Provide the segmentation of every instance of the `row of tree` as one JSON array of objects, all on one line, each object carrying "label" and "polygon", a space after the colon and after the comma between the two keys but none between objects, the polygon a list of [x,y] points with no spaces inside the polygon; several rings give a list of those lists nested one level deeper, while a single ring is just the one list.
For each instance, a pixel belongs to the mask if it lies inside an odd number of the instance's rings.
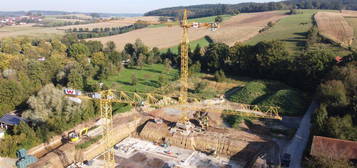
[{"label": "row of tree", "polygon": [[87,28],[78,28],[80,29],[75,28],[66,30],[67,33],[74,33],[77,37],[78,39],[82,39],[93,38],[109,36],[126,33],[134,30],[144,28],[148,26],[148,24],[144,23],[135,23],[135,24],[127,26],[120,27],[104,28],[94,28],[91,30],[90,30]]},{"label": "row of tree", "polygon": [[152,11],[145,13],[145,16],[166,16],[175,17],[173,18],[181,17],[182,13],[183,8],[189,10],[189,18],[195,18],[211,16],[224,15],[236,15],[240,13],[252,12],[256,12],[269,11],[274,10],[289,9],[289,7],[285,4],[281,2],[270,2],[268,3],[244,3],[232,5],[222,4],[199,5],[180,7],[165,8]]}]

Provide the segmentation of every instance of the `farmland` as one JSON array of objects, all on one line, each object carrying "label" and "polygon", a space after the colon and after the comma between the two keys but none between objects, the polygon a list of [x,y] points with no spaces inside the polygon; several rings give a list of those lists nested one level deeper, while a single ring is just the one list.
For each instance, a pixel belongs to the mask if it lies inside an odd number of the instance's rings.
[{"label": "farmland", "polygon": [[[349,17],[350,18],[345,18],[346,20],[351,26],[354,30],[354,37],[356,40],[357,34],[357,18]],[[355,40],[354,39],[351,45],[352,47],[356,49],[357,47],[357,41]]]},{"label": "farmland", "polygon": [[[57,27],[34,27],[34,24],[19,25],[11,26],[0,27],[0,38],[20,36],[30,36],[44,38],[48,38],[56,36],[61,36],[65,34],[64,30],[76,28],[78,29],[81,28],[85,29],[86,28],[90,29],[90,30],[94,28],[119,27],[130,25],[134,23],[138,20],[140,20],[152,22],[156,22],[158,18],[156,17],[135,17],[131,18],[125,18],[100,22],[96,23],[88,24],[76,25]],[[44,21],[55,24],[61,23],[66,21],[70,21],[74,22],[77,19],[59,19],[55,17],[62,17],[57,15],[55,16],[46,16]],[[86,17],[82,16],[76,16],[81,18],[86,19]],[[62,16],[68,16],[64,15]]]},{"label": "farmland", "polygon": [[[283,42],[285,46],[292,55],[298,55],[305,48],[305,44],[307,39],[306,37],[307,33],[311,28],[313,26],[313,22],[312,17],[316,12],[321,11],[328,12],[325,10],[301,10],[302,14],[291,15],[287,17],[283,18],[272,27],[268,30],[254,37],[245,43],[253,45],[261,41],[279,40]],[[349,52],[337,46],[327,43],[318,43],[317,46],[323,48],[327,48],[332,51],[341,54],[339,55],[344,55],[349,54]],[[338,12],[330,10],[329,12]]]},{"label": "farmland", "polygon": [[64,31],[58,30],[56,28],[34,27],[33,28],[33,24],[26,24],[28,25],[24,25],[8,26],[0,28],[0,38],[10,37],[19,36],[32,36],[36,37],[47,38],[55,36],[61,36],[65,34]]},{"label": "farmland", "polygon": [[[238,41],[244,41],[254,36],[258,33],[260,29],[266,26],[269,21],[275,21],[285,16],[282,12],[263,12],[259,13],[242,14],[235,16],[231,17],[222,23],[221,29],[215,32],[212,32],[206,28],[190,29],[189,34],[190,41],[194,41],[202,39],[206,35],[219,42],[224,42],[231,45]],[[150,47],[169,48],[174,46],[180,43],[181,39],[181,28],[178,26],[171,27],[166,27],[148,28],[137,30],[127,33],[113,36],[98,38],[94,38],[89,40],[98,40],[104,43],[111,41],[115,42],[119,50],[123,49],[124,45],[127,43],[133,43],[136,39],[140,38],[144,43]]]},{"label": "farmland", "polygon": [[275,22],[282,18],[286,16],[283,11],[274,11],[272,12],[252,13],[246,14],[242,14],[233,17],[225,22],[223,22],[220,29],[215,33],[209,36],[216,42],[222,42],[232,46],[236,42],[242,42],[250,39],[258,34],[260,29],[264,28],[268,22]]},{"label": "farmland", "polygon": [[158,17],[153,17],[149,16],[151,17],[133,17],[116,19],[103,21],[96,23],[87,24],[81,25],[77,25],[61,27],[60,29],[63,30],[77,28],[77,29],[81,28],[86,29],[87,27],[90,31],[91,30],[95,28],[106,28],[119,27],[126,26],[134,24],[137,20],[146,21],[152,23],[159,23],[158,21]]},{"label": "farmland", "polygon": [[248,44],[255,44],[261,41],[273,40],[279,40],[284,42],[286,47],[292,52],[296,52],[301,51],[306,40],[305,33],[310,29],[312,25],[312,21],[311,19],[312,15],[317,11],[315,10],[303,10],[303,14],[295,15],[291,15],[287,17],[282,19],[278,22],[270,29],[269,30],[258,35],[246,42]]},{"label": "farmland", "polygon": [[319,12],[315,15],[315,19],[317,23],[320,34],[321,35],[343,46],[349,46],[352,44],[353,36],[353,29],[348,23],[345,19],[340,13],[324,12]]}]

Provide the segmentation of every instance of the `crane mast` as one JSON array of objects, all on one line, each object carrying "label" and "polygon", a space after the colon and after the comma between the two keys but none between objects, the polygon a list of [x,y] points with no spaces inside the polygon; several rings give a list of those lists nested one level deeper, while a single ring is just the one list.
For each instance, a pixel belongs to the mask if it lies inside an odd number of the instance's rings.
[{"label": "crane mast", "polygon": [[114,152],[112,148],[113,143],[111,139],[112,135],[113,122],[112,107],[112,99],[114,98],[114,94],[112,91],[108,90],[101,92],[102,98],[101,100],[100,98],[100,106],[101,118],[103,118],[105,119],[104,130],[104,138],[106,146],[107,151],[106,152],[104,155],[105,165],[106,168],[111,168],[115,167]]},{"label": "crane mast", "polygon": [[188,33],[188,29],[192,26],[188,23],[187,16],[187,11],[188,10],[184,9],[184,13],[183,18],[181,24],[182,29],[183,27],[183,34],[181,44],[181,58],[180,85],[180,93],[179,102],[182,104],[187,103],[187,99],[188,81],[188,48],[189,42]]}]

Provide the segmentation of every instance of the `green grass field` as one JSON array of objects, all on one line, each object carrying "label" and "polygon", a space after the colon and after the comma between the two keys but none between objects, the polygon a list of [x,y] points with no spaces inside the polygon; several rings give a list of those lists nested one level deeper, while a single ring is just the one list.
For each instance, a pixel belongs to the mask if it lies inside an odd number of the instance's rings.
[{"label": "green grass field", "polygon": [[304,47],[306,39],[306,34],[308,30],[312,27],[313,19],[313,14],[317,12],[323,10],[301,10],[304,14],[291,15],[286,17],[282,19],[277,23],[269,30],[258,35],[246,42],[246,44],[250,44],[253,45],[261,41],[278,40],[283,41],[290,53],[294,54],[300,52]]},{"label": "green grass field", "polygon": [[[195,49],[198,44],[202,47],[208,46],[210,44],[210,40],[208,38],[204,37],[205,38],[201,38],[201,39],[190,42],[190,47],[192,51]],[[178,46],[175,46],[170,48],[173,53],[178,54]],[[166,53],[168,49],[167,47],[166,49],[162,49],[161,52],[162,53]]]},{"label": "green grass field", "polygon": [[[162,75],[165,79],[169,81],[172,80],[177,72],[177,70],[173,69],[167,70],[164,65],[160,64],[155,64],[151,65],[144,65],[142,69],[139,68],[141,67],[131,68],[127,68],[123,70],[116,75],[114,75],[110,76],[107,80],[103,81],[103,83],[111,88],[118,90],[127,91],[148,92],[152,92],[157,88],[161,87],[160,83],[159,82],[159,76]],[[132,85],[132,75],[135,75],[137,79],[137,83],[136,85]]]}]

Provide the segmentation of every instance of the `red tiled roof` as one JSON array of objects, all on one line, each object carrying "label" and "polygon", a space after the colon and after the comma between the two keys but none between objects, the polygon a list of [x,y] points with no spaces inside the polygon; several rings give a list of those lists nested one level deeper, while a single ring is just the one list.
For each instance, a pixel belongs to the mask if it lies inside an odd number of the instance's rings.
[{"label": "red tiled roof", "polygon": [[314,156],[322,156],[335,159],[347,159],[351,160],[353,159],[357,159],[357,142],[355,141],[342,140],[338,139],[331,138],[318,136],[314,136],[311,148],[310,154]]}]

